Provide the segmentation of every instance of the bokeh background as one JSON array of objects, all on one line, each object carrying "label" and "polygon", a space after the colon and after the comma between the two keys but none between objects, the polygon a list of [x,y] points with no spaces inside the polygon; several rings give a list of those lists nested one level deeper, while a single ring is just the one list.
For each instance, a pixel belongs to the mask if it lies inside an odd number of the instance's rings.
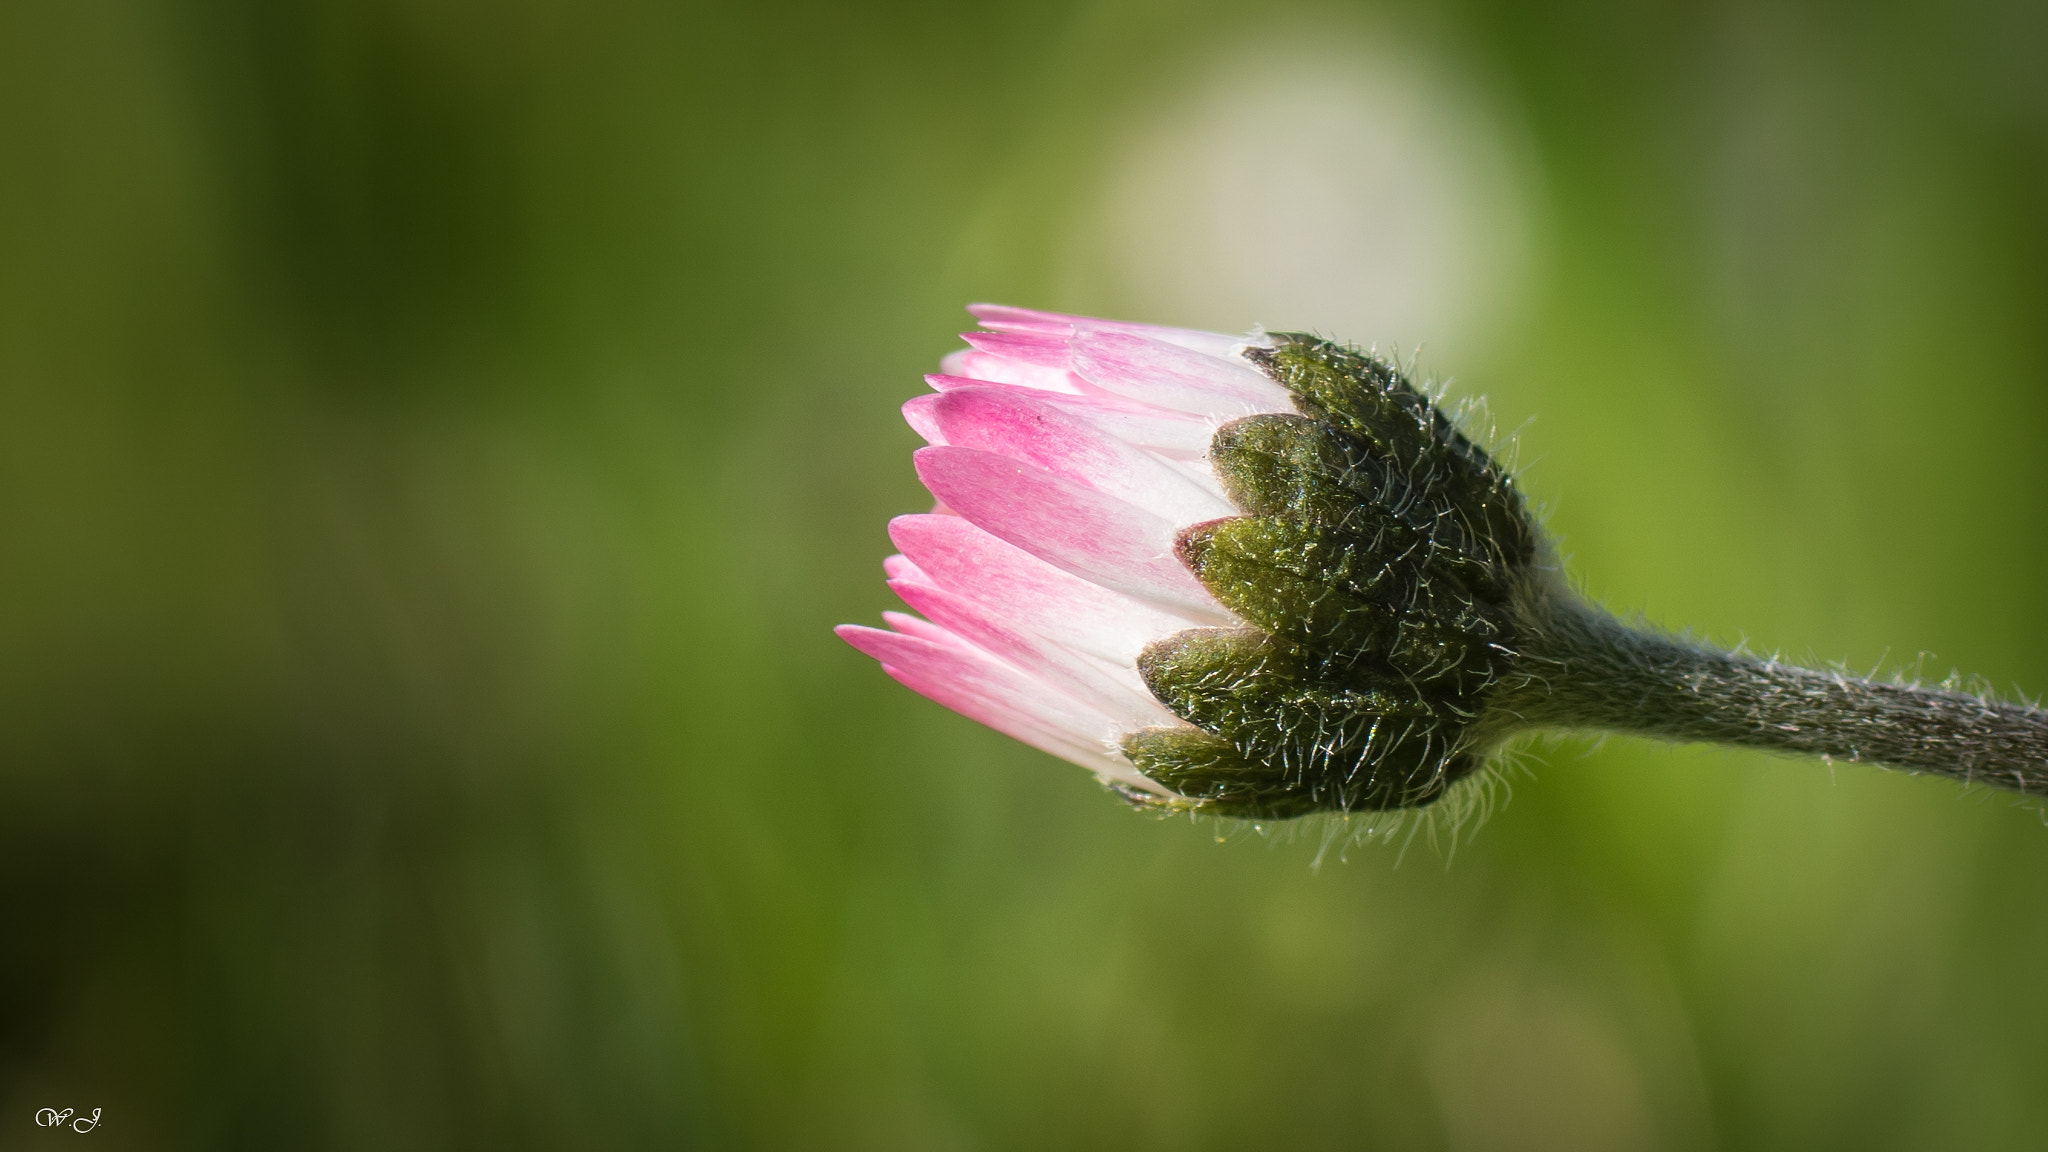
[{"label": "bokeh background", "polygon": [[[1307,327],[1412,353],[1463,395],[1484,393],[1589,591],[1617,609],[1804,660],[1979,673],[2003,691],[2048,691],[2048,8],[2015,0],[1892,3],[1068,0],[1034,4],[396,0],[12,0],[0,20],[0,1148],[780,1148],[1991,1149],[2036,1147],[2048,1125],[2048,828],[2035,808],[1931,779],[1623,740],[1539,751],[1492,820],[1456,843],[1344,846],[1132,814],[1080,773],[911,696],[827,632],[884,610],[885,519],[923,506],[897,412],[980,299],[1236,330]],[[59,1137],[32,1124],[38,1107],[103,1108],[97,1133]]]}]

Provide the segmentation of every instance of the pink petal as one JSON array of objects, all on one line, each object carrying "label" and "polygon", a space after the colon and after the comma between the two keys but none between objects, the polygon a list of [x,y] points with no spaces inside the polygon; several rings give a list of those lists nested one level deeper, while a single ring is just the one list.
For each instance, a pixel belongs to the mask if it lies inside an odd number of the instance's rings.
[{"label": "pink petal", "polygon": [[1143,402],[1194,413],[1229,418],[1265,412],[1294,412],[1289,392],[1241,360],[1223,359],[1126,333],[1114,332],[1084,332],[1071,338],[1072,369],[1086,381],[1110,392]]},{"label": "pink petal", "polygon": [[1103,587],[1054,566],[958,517],[907,515],[890,521],[889,535],[929,583],[990,605],[1005,618],[1074,650],[1090,653],[1112,664],[1134,665],[1139,652],[1150,642],[1192,626],[1194,619],[1165,611]]},{"label": "pink petal", "polygon": [[901,406],[901,411],[907,424],[930,445],[942,445],[946,443],[934,409],[940,397],[936,394],[924,394],[912,398]]},{"label": "pink petal", "polygon": [[1063,335],[1069,334],[1076,326],[1107,327],[1118,323],[1098,318],[1034,310],[994,304],[977,303],[968,305],[966,309],[982,326],[993,330],[1047,332]]},{"label": "pink petal", "polygon": [[[855,625],[839,625],[834,632],[868,656],[904,671],[932,673],[985,702],[980,712],[999,710],[1083,748],[1104,750],[1120,734],[1108,717],[975,647]],[[983,716],[945,701],[941,702],[987,724]]]},{"label": "pink petal", "polygon": [[1234,621],[1172,553],[1177,524],[1135,505],[1007,457],[966,448],[930,447],[918,450],[913,457],[922,482],[950,508],[986,530],[1055,565],[1091,581],[1196,618]]},{"label": "pink petal", "polygon": [[1108,752],[1109,742],[1119,735],[1107,717],[975,649],[945,645],[922,638],[853,625],[841,625],[834,631],[852,646],[882,663],[891,676],[941,705],[1042,750],[1119,780],[1138,775],[1128,763]]},{"label": "pink petal", "polygon": [[904,555],[896,554],[885,558],[883,565],[886,577],[891,580],[900,580],[924,583],[931,583],[930,578],[919,569],[917,565]]},{"label": "pink petal", "polygon": [[1063,334],[1057,335],[1033,332],[967,332],[960,335],[973,349],[1008,360],[1044,368],[1065,369],[1069,366],[1069,337]]},{"label": "pink petal", "polygon": [[1043,390],[972,377],[942,373],[924,375],[925,382],[935,391],[944,392],[966,387],[1014,387],[1035,393]]},{"label": "pink petal", "polygon": [[914,426],[924,420],[934,425],[937,435],[925,433],[931,443],[976,449],[1020,460],[1152,512],[1179,526],[1235,514],[1236,509],[1211,491],[1198,486],[1167,465],[1073,413],[1013,389],[963,388],[920,397],[904,406]]},{"label": "pink petal", "polygon": [[1042,390],[934,373],[924,378],[935,390],[946,392],[969,388],[1004,389],[1016,391],[1078,417],[1128,443],[1183,459],[1204,459],[1218,421],[1211,421],[1197,415],[1135,402],[1107,393],[1091,396],[1053,395]]},{"label": "pink petal", "polygon": [[960,647],[976,647],[973,643],[940,624],[936,624],[902,613],[885,611],[881,614],[885,622],[898,633],[923,639],[939,644]]},{"label": "pink petal", "polygon": [[1056,367],[1042,367],[999,355],[968,348],[949,354],[940,363],[945,373],[1061,393],[1076,394],[1082,389],[1079,381],[1066,368],[1064,362]]},{"label": "pink petal", "polygon": [[[903,600],[946,632],[1100,709],[1115,721],[1120,731],[1177,723],[1176,717],[1153,698],[1134,668],[1115,669],[1071,651],[1004,618],[988,604],[930,585],[891,581],[891,587]],[[919,634],[898,622],[899,614],[883,614],[900,633]]]},{"label": "pink petal", "polygon": [[1246,338],[1213,332],[1039,311],[992,304],[970,304],[967,309],[984,327],[994,330],[1051,333],[1063,335],[1082,330],[1126,332],[1174,344],[1213,356],[1225,356],[1247,342]]}]

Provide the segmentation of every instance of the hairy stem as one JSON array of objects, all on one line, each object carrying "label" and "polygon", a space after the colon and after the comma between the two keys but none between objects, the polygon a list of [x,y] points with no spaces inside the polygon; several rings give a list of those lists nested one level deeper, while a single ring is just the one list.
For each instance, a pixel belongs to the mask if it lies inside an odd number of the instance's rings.
[{"label": "hairy stem", "polygon": [[1752,658],[1633,628],[1568,594],[1545,596],[1522,646],[1519,673],[1488,700],[1504,729],[1536,727],[1615,731],[1681,742],[1709,742],[1883,765],[1959,778],[2035,795],[2048,795],[2048,711],[1945,690],[1874,681]]}]

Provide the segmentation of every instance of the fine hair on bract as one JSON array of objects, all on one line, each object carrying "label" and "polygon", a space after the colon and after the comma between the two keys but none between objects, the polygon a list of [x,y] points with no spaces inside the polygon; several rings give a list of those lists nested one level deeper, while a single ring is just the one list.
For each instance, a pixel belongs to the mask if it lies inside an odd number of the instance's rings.
[{"label": "fine hair on bract", "polygon": [[[1476,767],[1468,769],[1424,804],[1380,808],[1320,809],[1301,816],[1274,820],[1188,809],[1188,817],[1209,822],[1219,843],[1254,835],[1273,843],[1314,843],[1311,869],[1319,869],[1333,851],[1344,861],[1350,848],[1375,844],[1394,847],[1396,865],[1418,844],[1434,850],[1449,865],[1460,846],[1511,800],[1515,777],[1534,779],[1529,766],[1537,741],[1556,746],[1563,742],[1558,735],[1520,731],[1481,751]],[[1337,347],[1367,362],[1385,365],[1395,378],[1409,382],[1430,408],[1446,417],[1452,430],[1490,458],[1510,485],[1520,486],[1519,429],[1502,435],[1483,395],[1452,396],[1453,380],[1418,376],[1421,348],[1403,356],[1397,347],[1383,356],[1376,344],[1359,350],[1318,332],[1293,336]],[[1527,509],[1531,520],[1541,528],[1546,510],[1538,506]],[[1441,760],[1453,763],[1462,749],[1447,746]],[[1555,562],[1553,556],[1540,552],[1536,562]]]}]

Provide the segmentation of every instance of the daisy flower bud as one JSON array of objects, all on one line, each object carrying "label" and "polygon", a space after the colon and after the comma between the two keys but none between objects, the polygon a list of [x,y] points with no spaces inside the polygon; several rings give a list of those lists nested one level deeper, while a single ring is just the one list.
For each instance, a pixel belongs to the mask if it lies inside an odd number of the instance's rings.
[{"label": "daisy flower bud", "polygon": [[888,583],[921,617],[886,612],[889,630],[843,625],[837,632],[915,692],[1086,769],[1138,805],[1257,819],[1426,806],[1481,768],[1506,739],[1531,728],[1610,730],[1866,760],[2048,793],[2048,715],[1972,695],[1852,679],[1740,656],[1626,626],[1571,592],[1510,476],[1392,364],[1366,353],[1300,334],[1223,335],[977,304],[980,326],[903,413],[928,444],[914,458],[936,510],[892,521]]}]

